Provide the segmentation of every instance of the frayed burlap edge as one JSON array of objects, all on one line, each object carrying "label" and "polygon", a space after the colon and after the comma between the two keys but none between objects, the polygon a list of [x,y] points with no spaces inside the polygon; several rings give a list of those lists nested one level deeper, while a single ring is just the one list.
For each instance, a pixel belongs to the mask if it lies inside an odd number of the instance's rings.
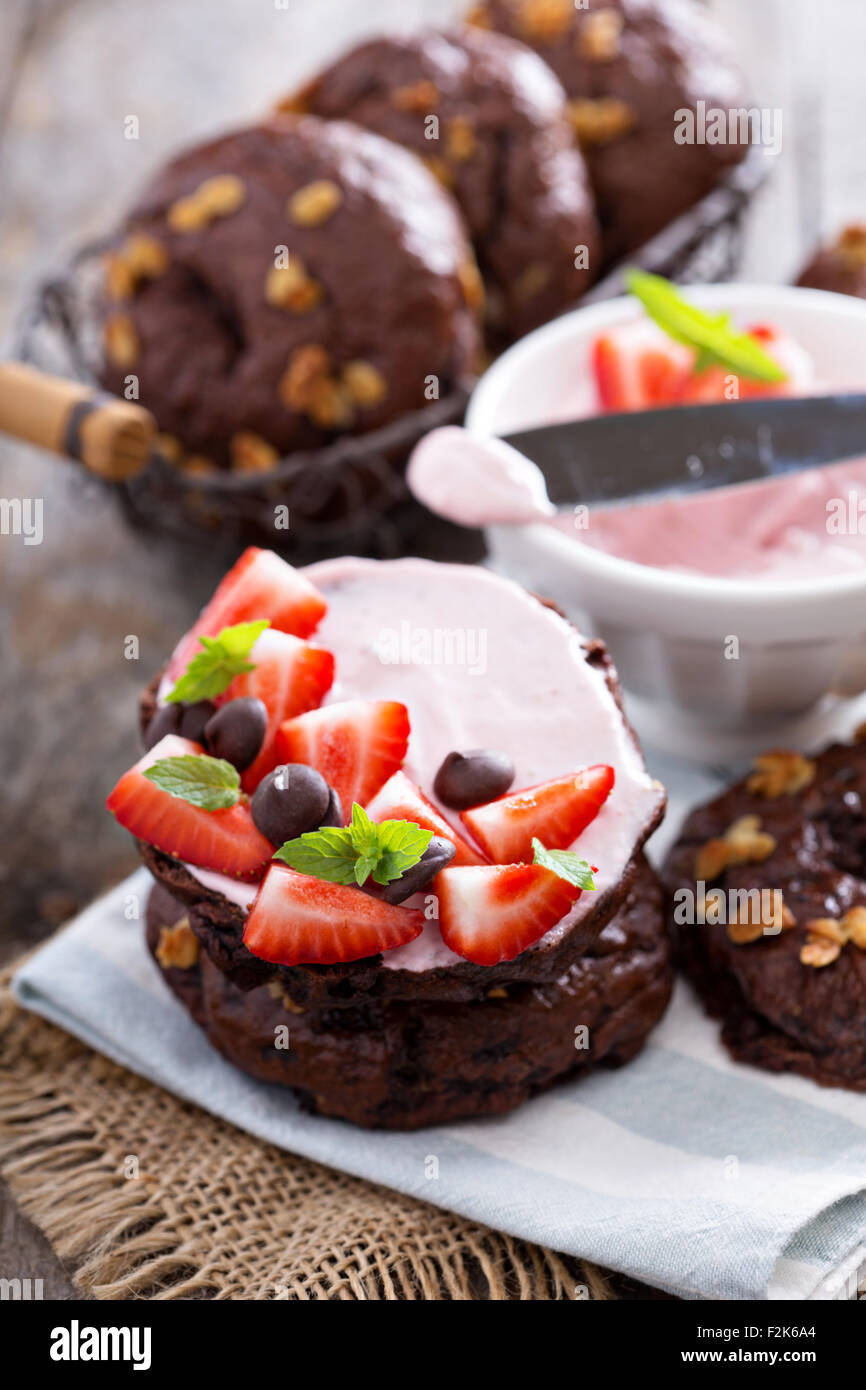
[{"label": "frayed burlap edge", "polygon": [[547,1300],[616,1298],[610,1279],[596,1267],[523,1242],[428,1205],[283,1152],[187,1104],[109,1061],[51,1024],[21,1009],[9,993],[9,973],[0,978],[0,1171],[22,1211],[41,1229],[83,1293],[102,1299],[198,1299]]}]

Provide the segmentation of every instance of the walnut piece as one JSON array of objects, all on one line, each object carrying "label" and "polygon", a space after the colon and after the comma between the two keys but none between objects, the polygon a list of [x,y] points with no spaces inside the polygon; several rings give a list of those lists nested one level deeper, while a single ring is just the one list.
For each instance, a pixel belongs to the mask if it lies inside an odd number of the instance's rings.
[{"label": "walnut piece", "polygon": [[458,278],[467,306],[477,313],[480,313],[484,306],[485,294],[484,285],[476,263],[472,260],[466,260],[461,262],[458,268]]},{"label": "walnut piece", "polygon": [[735,913],[727,927],[727,934],[730,940],[736,944],[748,944],[757,940],[766,933],[776,935],[780,929],[790,929],[796,925],[796,920],[784,901],[780,890],[774,890],[771,910],[768,916],[764,916],[765,901],[764,894],[760,893],[760,907],[756,916],[752,911],[753,899],[748,900],[746,917],[742,919]]},{"label": "walnut piece", "polygon": [[616,97],[605,97],[596,99],[579,99],[568,102],[567,114],[580,144],[586,146],[605,144],[629,132],[635,124],[635,113],[627,103]]},{"label": "walnut piece", "polygon": [[834,249],[847,269],[856,271],[866,266],[866,225],[860,224],[853,224],[844,228],[838,240]]},{"label": "walnut piece", "polygon": [[338,185],[331,180],[324,179],[313,182],[297,190],[290,199],[288,205],[288,215],[297,226],[317,226],[330,219],[339,208],[343,200],[343,194]]},{"label": "walnut piece", "polygon": [[150,236],[142,233],[134,233],[126,239],[119,249],[106,255],[106,284],[109,297],[114,300],[128,299],[133,296],[141,280],[157,277],[165,272],[169,264],[168,252],[161,242]]},{"label": "walnut piece", "polygon": [[577,48],[579,56],[591,62],[608,62],[614,60],[620,53],[624,20],[622,14],[609,6],[587,14],[578,31]]},{"label": "walnut piece", "polygon": [[522,0],[518,18],[518,24],[522,36],[530,40],[549,42],[561,38],[569,31],[575,12],[574,0]]},{"label": "walnut piece", "polygon": [[105,352],[110,362],[119,368],[123,369],[133,366],[139,357],[140,349],[138,334],[132,319],[127,314],[113,313],[106,318],[103,331]]},{"label": "walnut piece", "polygon": [[813,782],[816,774],[816,763],[799,753],[783,749],[770,751],[757,757],[754,761],[755,770],[747,780],[747,791],[773,800],[786,795],[795,795],[804,790]]},{"label": "walnut piece", "polygon": [[192,193],[172,203],[166,214],[168,224],[174,231],[185,232],[201,229],[214,220],[230,215],[239,209],[245,201],[246,191],[243,181],[235,175],[223,174],[206,179]]},{"label": "walnut piece", "polygon": [[279,398],[289,408],[305,414],[317,425],[326,429],[344,428],[351,424],[354,417],[354,404],[348,388],[334,376],[330,354],[319,344],[308,344],[294,350],[278,387]]},{"label": "walnut piece", "polygon": [[800,958],[803,964],[819,967],[832,963],[838,957],[845,946],[851,941],[857,949],[866,950],[866,907],[856,906],[847,911],[840,919],[824,918],[807,920],[807,944],[801,949]]},{"label": "walnut piece", "polygon": [[236,472],[246,474],[269,472],[275,467],[280,457],[278,450],[259,434],[247,430],[236,432],[232,437],[230,443],[231,468]]},{"label": "walnut piece", "polygon": [[800,960],[802,964],[816,968],[820,968],[830,964],[837,959],[840,954],[841,948],[837,943],[816,936],[809,938],[800,951]]},{"label": "walnut piece", "polygon": [[298,256],[291,256],[286,265],[272,266],[268,271],[265,282],[265,299],[271,306],[282,308],[296,314],[304,314],[310,312],[320,304],[324,297],[324,287],[309,275],[303,262]]},{"label": "walnut piece", "polygon": [[441,186],[447,189],[452,189],[454,182],[454,172],[452,168],[443,157],[436,155],[421,156],[425,165]]},{"label": "walnut piece", "polygon": [[191,928],[187,917],[183,917],[172,927],[162,927],[156,953],[156,958],[163,969],[177,968],[182,970],[191,968],[198,962],[200,946]]},{"label": "walnut piece", "polygon": [[429,114],[438,103],[440,94],[438,89],[432,81],[425,79],[421,79],[415,83],[394,89],[391,94],[391,104],[399,110]]},{"label": "walnut piece", "polygon": [[353,402],[361,407],[373,407],[379,404],[387,397],[388,391],[387,383],[383,375],[373,364],[361,359],[357,359],[347,363],[342,372],[342,380]]},{"label": "walnut piece", "polygon": [[446,149],[447,157],[457,163],[465,162],[472,158],[478,147],[474,126],[471,120],[464,116],[456,116],[449,121],[447,126]]},{"label": "walnut piece", "polygon": [[756,815],[746,815],[735,820],[722,837],[709,840],[699,850],[695,865],[695,875],[698,880],[710,881],[732,866],[750,863],[761,863],[768,859],[776,849],[776,840],[761,829],[761,819]]}]

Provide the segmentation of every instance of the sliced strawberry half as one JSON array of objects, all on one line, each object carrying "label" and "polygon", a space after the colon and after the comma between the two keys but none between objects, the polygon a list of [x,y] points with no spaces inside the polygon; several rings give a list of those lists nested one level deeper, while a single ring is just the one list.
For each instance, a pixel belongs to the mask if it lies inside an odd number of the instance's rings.
[{"label": "sliced strawberry half", "polygon": [[315,767],[339,795],[346,823],[350,821],[353,801],[365,806],[401,765],[406,755],[410,728],[407,708],[399,702],[358,700],[335,703],[284,722],[277,731],[276,746],[279,762],[302,763]]},{"label": "sliced strawberry half", "polygon": [[477,964],[489,966],[515,957],[541,937],[566,915],[582,891],[545,867],[531,864],[509,864],[474,867],[449,867],[440,872],[436,880],[440,928],[444,940],[451,950]]},{"label": "sliced strawberry half", "polygon": [[242,697],[255,697],[263,701],[268,712],[268,726],[260,753],[242,776],[242,787],[251,793],[261,780],[278,762],[275,742],[277,730],[282,722],[318,707],[333,683],[335,663],[331,652],[308,644],[301,639],[279,631],[268,629],[256,641],[249,659],[256,669],[236,676],[218,703]]},{"label": "sliced strawberry half", "polygon": [[477,865],[486,862],[450,824],[420,790],[402,771],[398,771],[385,784],[366,808],[368,815],[378,823],[391,819],[408,821],[452,841],[456,847],[456,854],[452,862],[456,865]]},{"label": "sliced strawberry half", "polygon": [[537,837],[547,849],[568,849],[593,820],[614,786],[614,769],[607,765],[597,765],[506,796],[485,805],[461,813],[461,819],[494,863],[509,864],[532,861],[532,838]]},{"label": "sliced strawberry half", "polygon": [[277,863],[269,869],[248,915],[244,931],[244,943],[253,955],[276,964],[331,963],[352,961],[376,955],[414,940],[422,931],[425,920],[423,912],[387,904],[354,887],[329,883],[294,871]]},{"label": "sliced strawberry half", "polygon": [[249,879],[260,878],[275,849],[254,826],[247,804],[240,803],[228,809],[207,811],[167,792],[144,776],[144,772],[157,760],[186,755],[201,755],[204,751],[200,745],[174,735],[168,735],[156,744],[121,778],[107,799],[107,806],[119,823],[137,838],[178,859],[228,876]]},{"label": "sliced strawberry half", "polygon": [[672,403],[679,399],[691,374],[695,355],[692,349],[671,339],[651,321],[640,318],[631,323],[623,324],[600,336],[593,345],[592,360],[600,404],[607,411],[629,411],[649,409]]},{"label": "sliced strawberry half", "polygon": [[170,660],[167,673],[173,684],[185,670],[192,657],[201,649],[198,639],[200,635],[215,636],[223,627],[260,619],[269,619],[272,628],[301,637],[309,636],[321,620],[327,608],[326,601],[307,579],[272,551],[249,547],[223,579],[191,629],[180,640]]}]

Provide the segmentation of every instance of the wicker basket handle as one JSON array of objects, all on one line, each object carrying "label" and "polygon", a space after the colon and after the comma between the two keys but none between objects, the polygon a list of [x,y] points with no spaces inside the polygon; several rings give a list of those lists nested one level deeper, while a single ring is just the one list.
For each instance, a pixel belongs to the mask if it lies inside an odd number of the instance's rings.
[{"label": "wicker basket handle", "polygon": [[81,383],[44,374],[29,366],[15,362],[0,363],[0,432],[81,462],[89,471],[110,482],[121,482],[138,474],[146,465],[156,433],[155,418],[142,406],[100,393]]}]

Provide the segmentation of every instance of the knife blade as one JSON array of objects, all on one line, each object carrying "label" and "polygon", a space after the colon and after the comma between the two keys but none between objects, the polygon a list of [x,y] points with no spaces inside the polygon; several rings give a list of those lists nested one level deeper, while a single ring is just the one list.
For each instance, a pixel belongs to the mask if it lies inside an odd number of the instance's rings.
[{"label": "knife blade", "polygon": [[514,432],[502,437],[542,469],[553,504],[605,502],[672,491],[695,492],[772,477],[866,454],[866,394],[839,394],[807,398],[779,397],[602,415]]}]

